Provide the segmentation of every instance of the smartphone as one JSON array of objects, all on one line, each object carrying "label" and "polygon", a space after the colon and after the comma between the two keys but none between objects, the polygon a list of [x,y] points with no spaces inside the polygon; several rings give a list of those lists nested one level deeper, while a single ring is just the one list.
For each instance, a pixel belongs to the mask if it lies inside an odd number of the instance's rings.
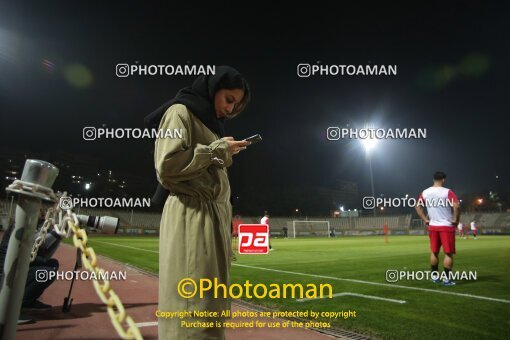
[{"label": "smartphone", "polygon": [[261,141],[262,140],[262,136],[261,138],[260,134],[256,134],[256,135],[249,137],[243,140],[251,142],[251,144],[253,144]]}]

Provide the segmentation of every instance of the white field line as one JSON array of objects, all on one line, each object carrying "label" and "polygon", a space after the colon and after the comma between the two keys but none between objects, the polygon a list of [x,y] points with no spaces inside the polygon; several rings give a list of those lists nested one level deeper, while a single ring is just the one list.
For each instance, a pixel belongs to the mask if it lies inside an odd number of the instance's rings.
[{"label": "white field line", "polygon": [[[296,272],[253,266],[237,264],[231,264],[234,266],[281,273],[319,278],[339,281],[343,281],[355,283],[389,287],[422,291],[439,294],[458,296],[489,301],[505,303],[510,304],[510,300],[495,298],[463,293],[459,293],[443,290],[436,290],[424,288],[381,283],[361,280],[341,278],[328,276]],[[140,248],[116,244],[114,243],[94,240],[93,242],[103,243],[115,246],[139,250],[154,253],[160,253],[156,251]]]},{"label": "white field line", "polygon": [[155,251],[141,248],[134,247],[123,245],[121,245],[114,243],[102,241],[99,241],[94,239],[93,242],[101,243],[106,244],[112,245],[114,246],[121,247],[138,250],[154,253],[160,254],[159,253],[159,251]]},{"label": "white field line", "polygon": [[[397,303],[402,304],[406,303],[406,301],[404,300],[400,300],[385,298],[380,297],[376,296],[360,294],[355,293],[343,292],[344,293],[340,293],[332,294],[332,297],[343,296],[352,296],[365,298],[384,301]],[[297,302],[303,302],[320,299],[328,298],[330,297],[323,297],[319,298],[310,298],[296,299]]]},{"label": "white field line", "polygon": [[398,285],[381,283],[352,279],[341,278],[328,276],[296,272],[281,270],[260,267],[245,265],[237,264],[233,264],[233,266],[243,267],[248,268],[288,274],[313,277],[339,281],[344,281],[348,282],[381,286],[396,288],[415,290],[429,292],[439,294],[451,295],[483,300],[506,303],[510,304],[510,300],[501,299],[488,297],[469,294],[463,293],[459,293],[448,291],[428,289],[426,288],[414,287]]},{"label": "white field line", "polygon": [[157,326],[158,324],[157,320],[156,322],[147,322],[135,323],[135,325],[139,328],[146,327]]}]

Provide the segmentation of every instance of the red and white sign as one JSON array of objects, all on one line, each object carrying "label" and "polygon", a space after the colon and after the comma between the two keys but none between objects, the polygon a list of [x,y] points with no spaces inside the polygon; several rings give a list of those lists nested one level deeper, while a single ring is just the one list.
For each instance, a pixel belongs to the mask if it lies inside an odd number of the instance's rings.
[{"label": "red and white sign", "polygon": [[264,224],[239,224],[239,254],[267,254],[269,251],[269,229],[268,225]]}]

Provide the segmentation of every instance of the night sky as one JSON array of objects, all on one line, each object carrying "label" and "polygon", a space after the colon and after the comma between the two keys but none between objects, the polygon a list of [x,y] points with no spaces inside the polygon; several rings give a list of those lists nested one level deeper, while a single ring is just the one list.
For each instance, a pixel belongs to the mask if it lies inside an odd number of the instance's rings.
[{"label": "night sky", "polygon": [[[269,194],[278,187],[305,185],[327,187],[339,179],[358,183],[360,197],[370,193],[368,162],[359,141],[327,141],[326,130],[329,126],[363,127],[366,123],[383,128],[427,128],[427,140],[382,141],[375,148],[372,160],[376,194],[399,195],[407,193],[415,195],[431,184],[432,173],[440,169],[448,174],[447,185],[459,194],[495,190],[503,191],[509,188],[509,133],[508,87],[510,58],[508,7],[488,6],[477,0],[448,5],[443,3],[425,8],[386,5],[381,7],[342,5],[338,8],[294,6],[285,10],[240,8],[218,4],[212,9],[173,6],[165,8],[145,2],[92,5],[69,3],[50,5],[41,2],[30,5],[0,3],[0,103],[2,147],[34,152],[52,149],[100,158],[98,167],[139,176],[147,180],[147,194],[152,194],[155,182],[151,140],[112,140],[83,141],[81,132],[84,126],[143,128],[143,117],[194,81],[194,76],[146,76],[116,77],[115,67],[117,63],[231,65],[240,71],[250,83],[253,95],[248,109],[227,124],[228,135],[241,139],[260,132],[264,141],[235,156],[230,172],[233,193],[245,197],[255,190]],[[320,64],[359,64],[398,65],[398,76],[329,76],[297,77],[296,67],[299,63]]]}]

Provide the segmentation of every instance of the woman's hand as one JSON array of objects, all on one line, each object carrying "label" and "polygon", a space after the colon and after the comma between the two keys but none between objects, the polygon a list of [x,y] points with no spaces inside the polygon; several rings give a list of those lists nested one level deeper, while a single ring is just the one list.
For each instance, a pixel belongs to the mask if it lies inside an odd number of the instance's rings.
[{"label": "woman's hand", "polygon": [[233,137],[223,137],[222,139],[227,141],[229,145],[229,152],[233,155],[237,154],[241,151],[246,149],[247,146],[251,144],[250,142],[246,141],[235,141]]}]

